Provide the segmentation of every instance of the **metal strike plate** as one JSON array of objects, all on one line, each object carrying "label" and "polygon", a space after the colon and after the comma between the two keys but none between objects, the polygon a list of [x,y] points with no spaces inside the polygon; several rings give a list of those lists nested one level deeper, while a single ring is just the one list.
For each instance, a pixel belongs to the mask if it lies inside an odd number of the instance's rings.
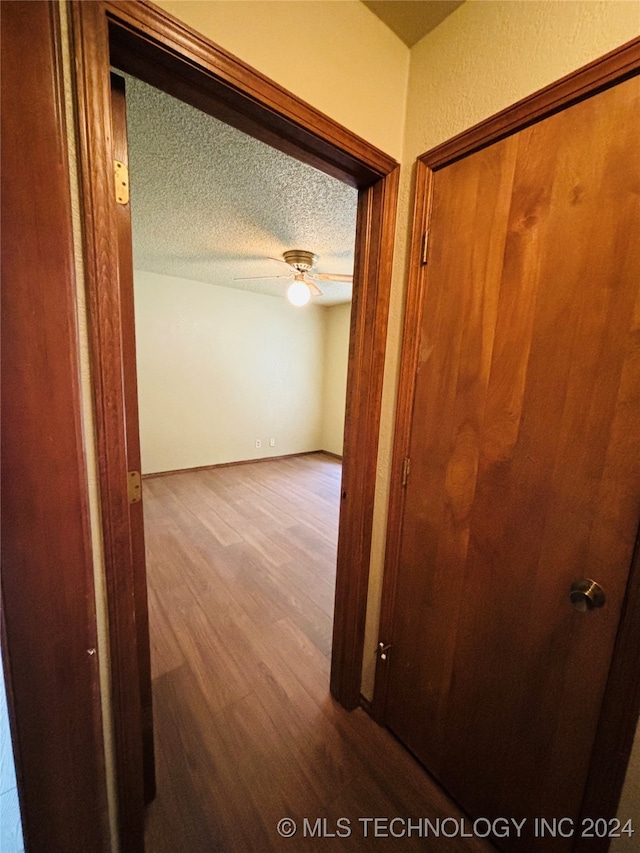
[{"label": "metal strike plate", "polygon": [[128,481],[128,500],[130,504],[133,504],[141,501],[142,496],[141,487],[141,474],[137,471],[129,471],[127,479]]},{"label": "metal strike plate", "polygon": [[128,169],[126,165],[120,161],[114,160],[115,195],[118,204],[125,205],[129,203],[129,178]]}]

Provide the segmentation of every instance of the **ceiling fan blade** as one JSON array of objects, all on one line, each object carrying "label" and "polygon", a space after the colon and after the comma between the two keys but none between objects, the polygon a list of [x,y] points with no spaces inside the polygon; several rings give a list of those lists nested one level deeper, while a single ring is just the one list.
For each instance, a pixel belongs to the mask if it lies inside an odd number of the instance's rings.
[{"label": "ceiling fan blade", "polygon": [[290,275],[281,275],[279,276],[260,276],[241,278],[235,278],[232,280],[239,281],[261,280],[278,279],[287,279],[291,277]]},{"label": "ceiling fan blade", "polygon": [[313,273],[313,278],[322,281],[330,281],[352,283],[353,279],[353,275],[340,274],[318,273]]},{"label": "ceiling fan blade", "polygon": [[317,286],[313,280],[308,277],[305,277],[305,282],[310,292],[312,297],[316,297],[322,295],[321,289]]}]

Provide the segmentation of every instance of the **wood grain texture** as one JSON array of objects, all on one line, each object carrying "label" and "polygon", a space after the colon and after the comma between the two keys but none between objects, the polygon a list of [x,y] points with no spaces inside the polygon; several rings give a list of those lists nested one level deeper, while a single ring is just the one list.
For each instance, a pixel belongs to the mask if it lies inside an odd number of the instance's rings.
[{"label": "wood grain texture", "polygon": [[[432,172],[418,160],[414,178],[414,204],[409,262],[409,279],[405,304],[405,319],[402,341],[395,429],[391,469],[391,487],[387,524],[387,536],[385,558],[385,577],[395,576],[401,542],[402,520],[406,490],[402,486],[404,461],[408,453],[420,335],[419,326],[413,319],[422,316],[424,295],[424,289],[421,285],[422,267],[422,244],[430,225]],[[379,723],[384,719],[388,681],[388,666],[377,666],[371,712]],[[387,583],[381,605],[379,639],[385,643],[390,635],[392,615],[394,611],[395,583]]]},{"label": "wood grain texture", "polygon": [[[136,354],[131,206],[127,204],[117,204],[116,212],[118,235],[120,297],[122,308],[121,319],[123,358],[123,386],[126,427],[126,445],[127,471],[141,472]],[[145,802],[150,802],[155,795],[154,751],[147,594],[143,506],[140,501],[129,506],[130,542],[135,591],[135,604],[138,662],[142,720],[144,792]],[[111,74],[111,112],[113,127],[113,158],[129,167],[127,133],[125,80],[118,75]]]},{"label": "wood grain texture", "polygon": [[[152,479],[146,485],[146,515],[158,760],[158,797],[148,810],[147,853],[193,853],[261,851],[358,849],[424,849],[424,838],[362,838],[358,817],[459,816],[458,812],[400,745],[360,709],[348,714],[329,694],[329,654],[341,481],[340,464],[328,456],[313,455]],[[303,818],[325,818],[328,831],[335,831],[339,816],[352,820],[353,834],[349,839],[303,837]],[[454,839],[446,849],[481,853],[489,849],[476,839]],[[301,826],[295,839],[279,838],[277,822],[288,815]]]},{"label": "wood grain texture", "polygon": [[358,205],[354,282],[358,283],[353,294],[346,398],[342,494],[334,623],[334,652],[331,681],[332,693],[346,708],[354,708],[359,704],[368,585],[383,374],[399,175],[398,168],[368,190],[361,192]]},{"label": "wood grain texture", "polygon": [[[621,607],[637,616],[636,602],[624,596],[639,516],[637,327],[638,233],[637,187],[639,82],[624,70],[623,82],[435,172],[432,191],[431,246],[421,318],[420,346],[415,349],[411,437],[402,424],[412,466],[402,518],[402,541],[393,543],[403,569],[384,611],[384,641],[392,643],[388,722],[473,814],[579,814],[594,745],[594,766],[603,767],[604,751],[595,738],[602,706],[608,722],[625,702],[633,707],[617,717],[617,735],[608,730],[608,780],[597,782],[592,771],[588,804],[595,809],[596,793],[614,785],[617,794],[602,797],[598,816],[613,816],[639,706],[635,688],[621,685],[622,670],[637,684],[638,656],[629,643],[639,629],[630,614],[617,630]],[[584,619],[568,609],[567,592],[572,579],[596,576],[607,589],[607,608]],[[615,641],[623,660],[613,658],[619,694],[604,694]],[[418,712],[429,717],[428,727],[419,722]],[[563,849],[563,843],[549,841],[549,849]]]},{"label": "wood grain texture", "polygon": [[[640,706],[640,677],[637,672],[640,667],[637,662],[640,637],[640,532],[636,542],[634,559],[613,655],[613,660],[596,735],[596,743],[590,767],[580,816],[581,820],[602,814],[607,815],[617,814],[625,780],[628,760],[633,748],[638,725],[638,710]],[[593,841],[579,839],[576,843],[576,853],[585,853],[594,849]],[[598,849],[606,850],[606,843],[600,843]]]},{"label": "wood grain texture", "polygon": [[80,173],[84,223],[84,261],[92,361],[105,569],[110,641],[111,692],[120,838],[125,850],[142,850],[144,794],[140,678],[138,662],[138,633],[135,608],[136,585],[131,546],[131,522],[127,492],[127,433],[124,377],[122,323],[123,306],[119,275],[119,236],[114,187],[113,144],[107,27],[101,3],[80,3],[71,5],[77,79],[78,123],[80,142]]},{"label": "wood grain texture", "polygon": [[71,850],[104,851],[108,842],[105,781],[96,640],[95,604],[80,401],[71,207],[61,57],[61,39],[57,3],[13,3],[2,7],[2,642],[26,846],[30,850]]}]

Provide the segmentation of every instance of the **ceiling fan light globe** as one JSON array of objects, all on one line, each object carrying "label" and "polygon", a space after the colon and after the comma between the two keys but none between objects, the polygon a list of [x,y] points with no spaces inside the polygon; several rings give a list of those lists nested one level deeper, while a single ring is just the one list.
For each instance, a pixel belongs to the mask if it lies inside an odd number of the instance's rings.
[{"label": "ceiling fan light globe", "polygon": [[287,297],[290,303],[298,307],[301,307],[308,303],[311,297],[309,289],[305,283],[301,281],[294,281],[287,290]]}]

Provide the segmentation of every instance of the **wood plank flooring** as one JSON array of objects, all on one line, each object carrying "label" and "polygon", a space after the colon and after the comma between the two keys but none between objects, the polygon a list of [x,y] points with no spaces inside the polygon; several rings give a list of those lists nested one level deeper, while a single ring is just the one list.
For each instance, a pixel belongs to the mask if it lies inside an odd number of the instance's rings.
[{"label": "wood plank flooring", "polygon": [[[312,455],[146,479],[144,488],[158,793],[147,814],[147,853],[225,853],[376,848],[401,850],[490,851],[483,841],[462,837],[461,814],[396,740],[361,710],[348,713],[333,701],[328,691],[341,463],[325,455]],[[425,838],[418,818],[448,819],[448,835],[461,826],[455,837]],[[280,837],[276,826],[282,818],[293,818],[298,828],[293,838]],[[405,819],[392,825],[361,822],[370,817]]]}]

